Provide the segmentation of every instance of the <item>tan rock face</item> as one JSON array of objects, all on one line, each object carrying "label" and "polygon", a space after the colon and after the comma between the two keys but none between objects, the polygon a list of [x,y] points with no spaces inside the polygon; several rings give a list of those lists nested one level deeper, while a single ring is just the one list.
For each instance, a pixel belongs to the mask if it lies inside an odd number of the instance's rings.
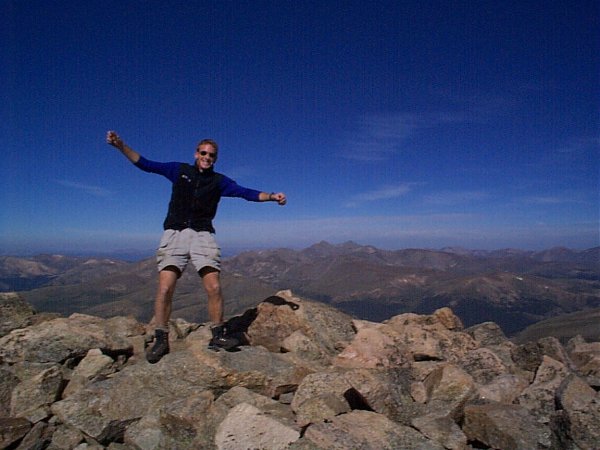
[{"label": "tan rock face", "polygon": [[227,324],[247,340],[236,352],[216,352],[206,349],[211,333],[205,325],[176,321],[171,324],[171,352],[156,365],[147,364],[143,356],[146,327],[128,317],[105,319],[82,315],[39,321],[25,317],[25,326],[0,337],[0,397],[7,405],[0,409],[0,443],[11,448],[29,448],[31,442],[46,442],[51,448],[236,449],[241,445],[252,448],[311,449],[357,448],[374,449],[466,449],[474,443],[492,448],[599,448],[600,399],[595,384],[600,348],[577,337],[564,348],[557,340],[549,338],[517,346],[508,341],[497,325],[490,322],[464,330],[458,318],[446,307],[430,315],[400,314],[383,323],[356,320],[328,306],[281,291]]},{"label": "tan rock face", "polygon": [[99,348],[108,353],[130,355],[133,350],[133,346],[127,337],[143,333],[143,328],[133,319],[107,320],[79,314],[75,314],[68,318],[59,318],[21,329],[15,330],[0,339],[0,360],[6,363],[13,364],[22,362],[43,363],[63,363],[70,358],[80,358],[86,355],[89,349]]}]

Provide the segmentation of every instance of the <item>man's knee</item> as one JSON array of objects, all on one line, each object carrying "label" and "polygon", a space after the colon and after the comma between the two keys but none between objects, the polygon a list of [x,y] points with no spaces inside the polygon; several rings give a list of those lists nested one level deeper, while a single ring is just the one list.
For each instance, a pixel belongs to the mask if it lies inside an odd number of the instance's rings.
[{"label": "man's knee", "polygon": [[208,296],[217,296],[221,295],[220,275],[220,271],[210,267],[206,267],[199,271],[204,287],[206,291]]},{"label": "man's knee", "polygon": [[219,280],[204,280],[204,287],[207,293],[207,295],[212,296],[217,296],[221,294],[221,286]]}]

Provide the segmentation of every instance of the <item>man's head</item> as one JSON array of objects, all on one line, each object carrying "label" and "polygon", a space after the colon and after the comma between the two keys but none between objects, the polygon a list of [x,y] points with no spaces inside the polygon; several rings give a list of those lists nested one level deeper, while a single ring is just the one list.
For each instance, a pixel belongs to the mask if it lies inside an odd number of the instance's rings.
[{"label": "man's head", "polygon": [[210,139],[203,139],[198,145],[196,150],[195,157],[198,168],[202,170],[211,168],[217,160],[218,148],[218,144],[214,140]]}]

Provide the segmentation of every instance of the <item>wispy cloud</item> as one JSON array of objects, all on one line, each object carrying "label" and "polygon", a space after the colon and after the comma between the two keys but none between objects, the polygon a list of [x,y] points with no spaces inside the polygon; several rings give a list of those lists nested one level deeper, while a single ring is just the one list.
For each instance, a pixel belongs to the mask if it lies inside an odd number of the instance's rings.
[{"label": "wispy cloud", "polygon": [[102,187],[98,186],[90,185],[78,182],[75,182],[67,180],[55,180],[55,182],[63,186],[71,189],[78,190],[90,195],[98,197],[107,197],[113,194],[112,192]]},{"label": "wispy cloud", "polygon": [[524,197],[520,200],[525,204],[546,205],[574,204],[581,204],[588,203],[581,194],[576,193],[572,193],[572,195],[554,195],[556,196],[548,195],[530,196]]},{"label": "wispy cloud", "polygon": [[476,202],[485,200],[490,197],[489,193],[482,191],[443,191],[434,193],[424,196],[424,202],[435,205],[457,205]]},{"label": "wispy cloud", "polygon": [[561,147],[557,148],[557,152],[563,154],[577,154],[585,152],[592,150],[597,151],[600,146],[600,137],[576,137],[578,138],[573,138],[568,141]]},{"label": "wispy cloud", "polygon": [[385,160],[401,149],[414,134],[418,131],[448,123],[462,122],[466,120],[464,115],[460,113],[445,113],[423,114],[400,113],[382,114],[367,114],[360,118],[356,130],[348,136],[347,140],[344,144],[345,149],[350,147],[351,151],[344,152],[342,156],[349,159],[364,161],[380,161]]},{"label": "wispy cloud", "polygon": [[396,198],[403,196],[409,192],[416,183],[403,183],[403,184],[392,186],[385,186],[377,190],[367,191],[352,197],[349,201],[345,203],[345,207],[355,207],[365,203]]}]

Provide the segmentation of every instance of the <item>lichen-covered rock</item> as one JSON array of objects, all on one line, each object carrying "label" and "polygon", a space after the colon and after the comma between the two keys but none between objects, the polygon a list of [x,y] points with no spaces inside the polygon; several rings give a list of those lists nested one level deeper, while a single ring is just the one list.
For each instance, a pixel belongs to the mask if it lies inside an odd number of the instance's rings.
[{"label": "lichen-covered rock", "polygon": [[507,374],[501,374],[484,385],[478,385],[479,397],[484,400],[507,404],[512,404],[529,385],[529,381],[522,376]]},{"label": "lichen-covered rock", "polygon": [[467,438],[458,425],[450,418],[446,416],[442,417],[434,416],[424,416],[413,419],[412,425],[425,436],[450,450],[465,450],[467,443]]},{"label": "lichen-covered rock", "polygon": [[385,368],[397,366],[406,362],[405,356],[399,352],[391,328],[383,324],[369,323],[365,321],[355,321],[356,324],[360,324],[356,335],[350,344],[340,353],[336,357],[333,362],[337,367],[352,368],[357,368],[361,367],[372,368]]},{"label": "lichen-covered rock", "polygon": [[471,441],[478,441],[492,448],[507,450],[540,449],[549,447],[548,434],[544,426],[540,425],[527,409],[519,405],[509,405],[494,403],[479,405],[467,405],[464,409],[464,422],[463,431]]},{"label": "lichen-covered rock", "polygon": [[373,412],[357,410],[337,416],[327,422],[323,422],[310,426],[304,436],[322,449],[349,449],[388,450],[405,449],[436,450],[444,450],[443,446],[427,438],[412,428],[392,421],[383,415]]},{"label": "lichen-covered rock", "polygon": [[461,415],[463,406],[477,393],[475,382],[472,377],[462,369],[452,364],[444,364],[435,369],[424,381],[427,394],[427,411],[429,415],[440,417],[448,416],[452,418],[457,418]]},{"label": "lichen-covered rock", "polygon": [[283,423],[276,418],[268,415],[252,405],[241,403],[233,408],[221,423],[215,437],[215,443],[218,450],[237,450],[241,448],[248,448],[282,450],[292,443],[300,438],[300,430]]},{"label": "lichen-covered rock", "polygon": [[[303,347],[304,357],[309,360],[327,362],[349,343],[355,334],[350,316],[321,303],[306,300],[295,296],[289,291],[280,291],[276,295],[265,300],[257,306],[255,316],[247,329],[246,334],[250,344],[254,346],[263,346],[272,352],[279,352],[284,349],[283,342],[298,332],[312,341],[312,345]],[[291,350],[288,343],[287,351]]]},{"label": "lichen-covered rock", "polygon": [[556,398],[558,410],[554,413],[551,423],[551,427],[555,432],[557,448],[567,448],[596,449],[600,448],[600,429],[598,425],[600,421],[600,395],[582,379],[574,374],[570,374],[562,382],[557,391]]},{"label": "lichen-covered rock", "polygon": [[68,384],[61,395],[65,398],[84,387],[92,380],[101,375],[109,375],[114,364],[114,360],[110,357],[104,354],[99,349],[95,349],[88,351],[87,355],[82,359],[70,376]]},{"label": "lichen-covered rock", "polygon": [[79,314],[75,314],[68,318],[60,318],[38,324],[27,328],[15,330],[0,339],[0,361],[7,364],[13,364],[21,362],[56,363],[62,363],[71,358],[82,358],[91,349],[99,348],[104,352],[114,354],[132,354],[133,345],[128,341],[127,336],[142,331],[137,322],[133,321],[104,319]]},{"label": "lichen-covered rock", "polygon": [[10,417],[10,408],[12,393],[14,388],[20,383],[20,379],[8,368],[0,367],[0,417]]},{"label": "lichen-covered rock", "polygon": [[541,423],[549,423],[551,415],[555,409],[555,395],[560,384],[570,373],[568,369],[561,363],[547,356],[543,356],[542,362],[539,366],[533,383],[521,392],[517,399],[518,404],[524,406],[534,414]]},{"label": "lichen-covered rock", "polygon": [[4,336],[13,330],[24,327],[30,324],[27,320],[36,313],[35,309],[29,304],[25,300],[20,294],[13,292],[0,293],[0,337]]},{"label": "lichen-covered rock", "polygon": [[159,401],[154,406],[143,418],[128,427],[124,435],[124,442],[136,448],[149,449],[207,448],[201,441],[203,434],[200,426],[209,414],[214,401],[214,395],[209,391],[198,390],[200,391],[177,400],[165,399]]},{"label": "lichen-covered rock", "polygon": [[588,382],[597,388],[600,388],[600,342],[586,342],[580,335],[568,341],[567,350],[569,355],[578,372],[587,379]]},{"label": "lichen-covered rock", "polygon": [[0,443],[14,449],[83,450],[195,449],[280,448],[288,450],[371,449],[468,449],[472,445],[506,449],[599,449],[600,400],[593,383],[598,372],[599,346],[575,337],[565,349],[557,339],[549,338],[518,346],[507,340],[497,325],[490,322],[463,330],[462,324],[449,308],[442,308],[430,315],[401,314],[383,323],[354,320],[328,306],[297,297],[284,290],[226,323],[243,341],[235,351],[209,351],[210,327],[181,322],[171,324],[171,352],[155,364],[148,364],[143,355],[148,336],[145,327],[129,317],[102,319],[81,314],[27,325],[0,338],[0,417]]},{"label": "lichen-covered rock", "polygon": [[4,449],[9,447],[22,438],[29,432],[33,425],[25,418],[14,418],[10,417],[8,418],[0,418],[0,448]]},{"label": "lichen-covered rock", "polygon": [[44,419],[49,416],[49,409],[52,404],[59,399],[62,390],[63,378],[62,371],[59,366],[53,366],[37,375],[18,384],[12,391],[11,406],[11,417],[23,417],[28,419],[31,423],[36,423]]}]

